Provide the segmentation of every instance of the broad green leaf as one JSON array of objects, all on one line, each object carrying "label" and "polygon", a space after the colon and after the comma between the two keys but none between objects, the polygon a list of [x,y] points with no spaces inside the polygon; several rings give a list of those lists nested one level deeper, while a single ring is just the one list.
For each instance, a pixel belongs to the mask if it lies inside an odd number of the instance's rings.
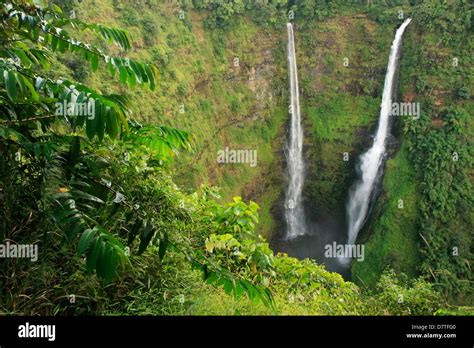
[{"label": "broad green leaf", "polygon": [[128,240],[128,244],[130,245],[134,240],[140,229],[141,228],[143,227],[143,222],[142,220],[138,218],[132,227],[129,233]]},{"label": "broad green leaf", "polygon": [[98,67],[98,55],[94,54],[92,54],[91,57],[91,63],[92,69],[94,72],[97,71]]},{"label": "broad green leaf", "polygon": [[79,190],[75,189],[73,192],[74,196],[76,196],[82,199],[83,199],[99,203],[105,203],[103,200],[97,197]]},{"label": "broad green leaf", "polygon": [[138,254],[142,254],[145,250],[150,242],[155,232],[155,230],[152,224],[148,221],[147,220],[144,224],[144,228],[142,233],[140,236],[140,243],[139,247]]},{"label": "broad green leaf", "polygon": [[96,120],[100,111],[100,103],[97,101],[95,101],[95,114],[92,120],[90,117],[86,118],[86,133],[89,139],[93,139],[93,138],[97,132],[96,125]]},{"label": "broad green leaf", "polygon": [[58,38],[58,48],[59,52],[63,53],[67,51],[69,48],[69,43],[66,39],[60,38]]},{"label": "broad green leaf", "polygon": [[72,216],[68,217],[68,218],[61,221],[62,222],[60,223],[65,225],[75,221],[80,221],[81,217],[82,219],[82,214],[78,213]]},{"label": "broad green leaf", "polygon": [[82,222],[78,222],[70,229],[66,231],[66,236],[69,241],[71,241],[75,239],[77,235],[81,230],[85,228],[85,226]]},{"label": "broad green leaf", "polygon": [[97,268],[96,268],[98,276],[102,278],[108,282],[113,278],[115,271],[117,263],[117,257],[114,249],[106,242],[101,253],[97,262]]},{"label": "broad green leaf", "polygon": [[6,87],[8,98],[9,96],[10,100],[15,101],[17,97],[16,79],[15,72],[11,70],[4,70],[4,79]]},{"label": "broad green leaf", "polygon": [[133,73],[129,73],[128,77],[128,81],[131,89],[133,90],[135,88],[136,82],[136,75]]},{"label": "broad green leaf", "polygon": [[109,136],[113,139],[115,139],[119,133],[118,122],[116,115],[115,109],[112,108],[107,114],[107,132]]},{"label": "broad green leaf", "polygon": [[236,285],[234,289],[234,296],[237,300],[238,299],[242,296],[244,292],[244,288],[241,285],[239,280]]},{"label": "broad green leaf", "polygon": [[216,273],[212,272],[212,274],[211,272],[206,280],[207,285],[208,284],[212,284],[214,282],[218,279],[218,277]]},{"label": "broad green leaf", "polygon": [[119,68],[120,76],[120,81],[123,85],[124,84],[128,81],[127,80],[128,75],[127,70],[125,66],[121,65]]},{"label": "broad green leaf", "polygon": [[105,279],[106,281],[110,281],[113,279],[115,272],[117,264],[117,255],[115,250],[111,247],[109,247],[109,251],[106,258],[106,270]]},{"label": "broad green leaf", "polygon": [[232,281],[227,279],[226,279],[224,283],[224,289],[226,294],[230,294],[232,292],[233,286]]},{"label": "broad green leaf", "polygon": [[100,106],[100,112],[96,112],[96,130],[99,140],[103,140],[104,136],[105,126],[106,120],[106,116],[108,108],[106,105],[102,104]]},{"label": "broad green leaf", "polygon": [[19,75],[17,76],[23,80],[23,84],[29,89],[31,96],[34,101],[39,101],[40,99],[39,95],[36,91],[34,87],[30,81],[25,77],[21,75]]},{"label": "broad green leaf", "polygon": [[53,53],[57,48],[58,44],[58,40],[59,41],[57,37],[53,35],[50,35],[51,39],[51,46]]},{"label": "broad green leaf", "polygon": [[163,261],[166,251],[168,244],[168,238],[166,233],[165,232],[159,242],[159,257],[160,261]]},{"label": "broad green leaf", "polygon": [[98,260],[103,248],[104,243],[102,239],[98,237],[97,237],[92,245],[91,251],[90,252],[87,258],[86,265],[86,272],[90,275],[95,268]]},{"label": "broad green leaf", "polygon": [[88,249],[93,238],[96,234],[96,230],[90,229],[86,229],[88,230],[84,231],[78,243],[78,247],[77,251],[79,256],[82,256]]}]

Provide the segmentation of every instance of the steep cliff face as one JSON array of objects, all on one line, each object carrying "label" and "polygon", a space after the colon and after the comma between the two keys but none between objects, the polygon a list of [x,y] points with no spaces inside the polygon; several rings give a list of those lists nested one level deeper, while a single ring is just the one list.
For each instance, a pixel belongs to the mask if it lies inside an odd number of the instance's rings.
[{"label": "steep cliff face", "polygon": [[340,219],[344,219],[344,207],[348,188],[353,181],[355,164],[358,154],[371,143],[372,128],[376,126],[385,70],[387,55],[389,50],[392,31],[387,27],[382,27],[364,16],[340,16],[316,24],[314,29],[304,31],[301,38],[301,56],[300,70],[303,77],[303,106],[307,121],[308,145],[307,156],[312,165],[307,186],[307,197],[314,210],[322,214],[328,214]]},{"label": "steep cliff face", "polygon": [[[346,244],[347,232],[345,207],[349,188],[356,178],[355,168],[358,156],[371,146],[377,124],[387,62],[390,46],[397,24],[382,26],[364,14],[342,14],[328,20],[308,23],[299,32],[297,27],[298,62],[300,81],[302,110],[305,132],[305,155],[308,171],[304,193],[306,209],[311,237],[295,242],[282,241],[277,234],[273,244],[275,248],[302,257],[312,257],[327,264],[330,269],[341,271],[336,263],[330,264],[324,256],[324,245],[335,240]],[[402,258],[389,258],[383,245],[380,250],[370,249],[374,273],[364,275],[378,277],[385,266],[389,264],[406,273],[413,275],[419,258],[414,220],[417,211],[412,209],[410,214],[396,217],[401,226],[409,225],[410,229],[403,232],[406,238],[396,241],[412,243],[400,253]],[[395,184],[391,178],[392,185],[383,190],[378,200],[377,218],[387,219],[384,207],[389,197],[401,191],[413,192],[413,181],[409,180]],[[369,238],[379,239],[383,234],[382,227],[372,228],[377,219],[370,219],[361,233],[360,241],[366,244]],[[397,177],[410,168],[404,153],[402,169],[392,165],[394,160],[389,161],[388,172],[394,171]],[[392,137],[390,156],[398,156],[398,142]],[[357,273],[353,280],[365,284],[359,278],[363,274]],[[398,123],[392,132],[397,135]]]}]

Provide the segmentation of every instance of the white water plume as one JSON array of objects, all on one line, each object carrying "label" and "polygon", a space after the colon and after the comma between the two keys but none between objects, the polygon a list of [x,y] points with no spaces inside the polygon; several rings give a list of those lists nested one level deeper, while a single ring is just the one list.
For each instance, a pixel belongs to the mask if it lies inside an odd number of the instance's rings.
[{"label": "white water plume", "polygon": [[298,78],[295,51],[293,25],[287,22],[288,40],[288,55],[290,90],[291,101],[290,112],[291,116],[289,132],[290,131],[287,147],[287,162],[289,178],[288,188],[286,194],[285,211],[285,215],[287,226],[287,238],[292,238],[305,234],[305,225],[304,210],[302,204],[302,192],[304,181],[303,142],[303,131],[301,121],[299,99]]},{"label": "white water plume", "polygon": [[402,38],[406,27],[412,21],[408,17],[397,30],[392,44],[384,85],[379,123],[373,145],[369,150],[360,156],[359,163],[359,170],[361,177],[352,188],[349,197],[349,201],[346,208],[348,220],[348,244],[355,244],[359,232],[365,222],[371,198],[373,194],[377,179],[381,175],[386,149],[386,138],[389,132],[389,119],[391,107],[391,101],[396,81],[396,73],[402,45]]}]

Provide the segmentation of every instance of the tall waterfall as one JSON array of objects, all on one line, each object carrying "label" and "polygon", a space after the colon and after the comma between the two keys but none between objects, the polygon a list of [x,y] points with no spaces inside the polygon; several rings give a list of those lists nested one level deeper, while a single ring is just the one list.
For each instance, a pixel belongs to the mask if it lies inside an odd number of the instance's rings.
[{"label": "tall waterfall", "polygon": [[293,25],[287,22],[288,42],[288,59],[291,102],[290,111],[291,116],[290,131],[286,150],[289,179],[289,185],[286,193],[285,210],[285,215],[287,226],[287,238],[292,238],[305,233],[305,225],[304,210],[302,204],[302,192],[304,180],[303,143],[303,131],[301,121],[299,98],[297,67],[295,53]]},{"label": "tall waterfall", "polygon": [[366,152],[360,156],[359,163],[359,171],[361,175],[361,179],[352,186],[346,210],[348,219],[348,244],[354,244],[357,238],[359,232],[365,222],[370,201],[373,194],[376,183],[381,174],[385,155],[386,138],[389,131],[389,118],[392,106],[391,101],[393,94],[394,85],[396,81],[396,74],[402,43],[402,37],[406,27],[411,21],[410,17],[403,22],[396,32],[391,48],[385,80],[378,129],[372,147]]}]

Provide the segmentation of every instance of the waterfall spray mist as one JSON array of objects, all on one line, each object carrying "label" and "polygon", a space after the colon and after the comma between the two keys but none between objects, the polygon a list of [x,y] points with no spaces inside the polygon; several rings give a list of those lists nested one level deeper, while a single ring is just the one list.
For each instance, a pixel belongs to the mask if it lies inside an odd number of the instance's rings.
[{"label": "waterfall spray mist", "polygon": [[287,23],[288,39],[288,59],[291,103],[290,110],[291,115],[290,130],[286,151],[289,180],[288,188],[286,193],[285,210],[285,215],[287,226],[287,238],[292,238],[305,233],[305,223],[304,210],[302,204],[302,192],[304,180],[303,143],[303,131],[301,121],[299,98],[297,67],[296,61],[294,39],[293,27],[291,23]]},{"label": "waterfall spray mist", "polygon": [[377,183],[377,179],[381,176],[386,150],[386,138],[389,132],[389,118],[391,107],[391,101],[395,83],[399,56],[401,51],[403,34],[407,25],[412,21],[409,17],[397,30],[391,49],[384,85],[379,123],[373,145],[369,150],[360,156],[359,165],[359,171],[361,178],[352,186],[349,196],[349,200],[346,209],[348,221],[348,244],[355,244],[359,232],[365,222],[370,201]]}]

